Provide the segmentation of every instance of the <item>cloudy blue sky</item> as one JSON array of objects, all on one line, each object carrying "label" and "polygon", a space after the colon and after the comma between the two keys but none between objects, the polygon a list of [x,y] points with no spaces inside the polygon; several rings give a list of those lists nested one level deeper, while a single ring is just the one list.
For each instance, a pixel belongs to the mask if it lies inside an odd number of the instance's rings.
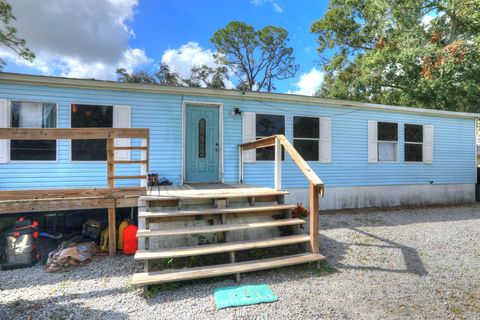
[{"label": "cloudy blue sky", "polygon": [[259,0],[172,1],[168,0],[44,0],[40,1],[22,0],[10,0],[17,20],[15,24],[21,37],[25,38],[29,47],[36,53],[37,59],[32,63],[21,60],[5,48],[0,48],[0,56],[8,61],[4,71],[35,74],[56,75],[81,78],[116,79],[115,71],[119,66],[131,70],[143,70],[154,71],[160,61],[167,63],[185,77],[193,65],[200,64],[215,65],[213,57],[214,49],[209,40],[215,31],[233,20],[240,20],[259,28],[269,25],[277,25],[287,29],[290,36],[290,43],[301,69],[297,77],[277,83],[277,91],[312,95],[323,79],[318,65],[315,38],[309,31],[310,25],[325,13],[329,1]]}]

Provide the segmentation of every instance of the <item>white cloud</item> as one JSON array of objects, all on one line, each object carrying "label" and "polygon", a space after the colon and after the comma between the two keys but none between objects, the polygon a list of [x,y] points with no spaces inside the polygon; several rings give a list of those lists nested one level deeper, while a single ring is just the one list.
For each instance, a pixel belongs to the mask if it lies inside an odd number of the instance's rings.
[{"label": "white cloud", "polygon": [[176,49],[169,49],[165,51],[161,58],[161,62],[167,64],[174,69],[179,73],[181,77],[185,78],[190,75],[190,71],[192,67],[202,65],[206,65],[211,67],[215,67],[217,65],[214,60],[213,53],[210,49],[205,49],[201,47],[197,42],[190,41]]},{"label": "white cloud", "polygon": [[[192,67],[196,66],[205,65],[214,68],[218,66],[213,56],[215,54],[209,49],[202,48],[197,42],[190,41],[176,49],[169,49],[165,51],[161,58],[161,62],[167,64],[172,69],[176,71],[183,78],[187,78],[190,76]],[[225,84],[227,88],[234,88],[234,85],[229,79]]]},{"label": "white cloud", "polygon": [[277,1],[273,0],[251,0],[251,3],[255,6],[262,6],[268,3],[272,5],[273,10],[278,13],[282,13],[283,11],[283,9]]},{"label": "white cloud", "polygon": [[293,94],[305,95],[310,96],[314,95],[319,88],[323,82],[324,77],[324,73],[315,68],[312,68],[310,72],[302,74],[299,79],[294,85],[297,89],[293,91],[288,91],[288,93]]},{"label": "white cloud", "polygon": [[143,64],[151,62],[143,49],[130,47],[128,43],[129,39],[135,36],[134,31],[126,24],[134,18],[138,0],[85,0],[81,1],[59,0],[25,1],[19,0],[11,0],[13,12],[17,19],[14,24],[18,31],[18,35],[26,40],[28,47],[38,56],[32,63],[22,60],[7,49],[0,49],[0,57],[6,59],[8,63],[14,63],[34,68],[47,75],[60,75],[70,77],[84,77],[102,79],[115,79],[115,70],[119,67],[123,67],[130,71]]},{"label": "white cloud", "polygon": [[272,4],[274,11],[278,13],[282,13],[283,12],[283,8],[278,4],[276,2],[272,2]]}]

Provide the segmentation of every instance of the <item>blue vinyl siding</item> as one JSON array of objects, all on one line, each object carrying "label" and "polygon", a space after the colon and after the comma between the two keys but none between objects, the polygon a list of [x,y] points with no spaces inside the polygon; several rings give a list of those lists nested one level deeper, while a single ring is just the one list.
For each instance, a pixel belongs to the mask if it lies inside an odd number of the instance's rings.
[{"label": "blue vinyl siding", "polygon": [[[312,161],[308,162],[328,187],[380,185],[419,184],[476,183],[476,169],[475,120],[440,116],[433,116],[350,108],[254,101],[239,98],[233,99],[115,91],[7,84],[0,84],[0,98],[51,102],[58,103],[58,127],[70,128],[70,103],[77,103],[131,106],[132,127],[150,128],[150,171],[155,172],[176,184],[181,183],[182,157],[182,101],[200,101],[224,103],[223,129],[224,147],[223,154],[224,182],[229,183],[238,183],[238,144],[242,142],[242,122],[240,116],[231,116],[230,111],[238,106],[242,111],[285,115],[287,139],[293,141],[293,115],[330,117],[332,122],[332,162],[327,164]],[[7,164],[0,164],[0,189],[62,188],[69,187],[106,187],[106,163],[70,162],[70,141],[60,140],[57,149],[58,157],[57,162],[49,163],[12,162]],[[399,162],[367,164],[367,120],[399,122]],[[403,162],[403,127],[404,123],[421,124],[432,124],[434,128],[434,156],[433,165]],[[273,186],[273,161],[258,162],[245,164],[245,182],[265,186]],[[283,188],[306,187],[306,179],[287,155],[282,167]],[[116,166],[118,175],[139,174],[139,167],[134,165]],[[135,182],[123,181],[117,185],[131,185]],[[132,151],[132,159],[138,158],[138,153]]]}]

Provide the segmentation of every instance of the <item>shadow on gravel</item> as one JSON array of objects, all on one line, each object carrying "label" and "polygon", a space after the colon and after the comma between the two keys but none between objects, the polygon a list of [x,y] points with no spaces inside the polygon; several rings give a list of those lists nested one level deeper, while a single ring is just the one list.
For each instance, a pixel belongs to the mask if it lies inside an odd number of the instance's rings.
[{"label": "shadow on gravel", "polygon": [[86,307],[80,302],[72,302],[71,300],[85,299],[102,297],[106,297],[118,294],[120,290],[99,290],[94,292],[66,294],[49,298],[39,299],[35,300],[19,299],[9,303],[0,303],[0,320],[31,319],[100,319],[104,318],[119,319],[129,319],[128,314],[112,310],[98,310]]},{"label": "shadow on gravel", "polygon": [[[102,255],[85,265],[73,268],[67,272],[48,273],[44,271],[43,266],[40,262],[33,266],[28,268],[0,271],[0,279],[4,278],[10,281],[0,281],[0,292],[3,290],[10,290],[43,286],[54,285],[63,282],[68,281],[70,286],[75,286],[76,283],[91,280],[101,279],[102,281],[117,277],[128,276],[143,269],[140,264],[132,264],[133,256],[126,257],[119,255],[115,257],[110,257]],[[100,269],[105,269],[99,273],[99,265],[101,266]]]},{"label": "shadow on gravel", "polygon": [[422,223],[443,222],[473,220],[480,220],[480,204],[464,204],[462,205],[417,207],[411,208],[400,207],[378,208],[352,209],[320,212],[320,231],[333,229],[353,227],[390,226],[395,226]]},{"label": "shadow on gravel", "polygon": [[[381,242],[383,244],[360,243],[348,243],[340,242],[321,234],[320,239],[321,249],[321,253],[326,256],[330,264],[337,268],[342,269],[368,270],[375,271],[381,271],[399,273],[409,273],[421,276],[426,276],[428,273],[416,249],[401,244],[354,227],[348,228],[353,231]],[[395,269],[373,266],[364,266],[344,264],[343,261],[348,250],[348,248],[353,246],[376,247],[380,249],[397,249],[401,251],[406,268],[404,269]]]}]

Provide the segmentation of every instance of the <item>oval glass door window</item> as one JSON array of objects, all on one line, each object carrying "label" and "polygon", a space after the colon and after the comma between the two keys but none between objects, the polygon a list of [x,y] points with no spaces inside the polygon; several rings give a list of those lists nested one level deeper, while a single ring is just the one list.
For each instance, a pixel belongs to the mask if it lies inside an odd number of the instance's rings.
[{"label": "oval glass door window", "polygon": [[201,158],[205,158],[206,156],[206,120],[203,118],[202,117],[199,121],[199,152],[198,157]]}]

